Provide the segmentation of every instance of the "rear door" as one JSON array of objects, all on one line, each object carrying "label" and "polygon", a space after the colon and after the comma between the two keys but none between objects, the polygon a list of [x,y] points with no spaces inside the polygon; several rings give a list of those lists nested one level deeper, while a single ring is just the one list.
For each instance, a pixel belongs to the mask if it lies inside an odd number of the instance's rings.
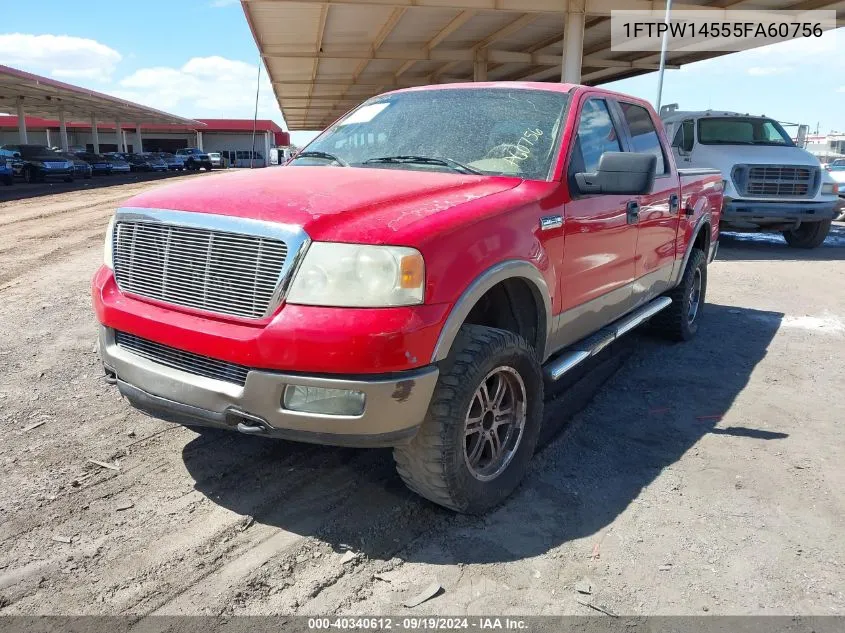
[{"label": "rear door", "polygon": [[657,158],[656,176],[651,192],[637,197],[638,208],[637,242],[635,261],[635,276],[637,281],[634,287],[635,299],[639,302],[661,293],[668,288],[675,259],[676,239],[680,218],[679,178],[662,140],[657,131],[659,122],[652,118],[651,111],[642,105],[620,99],[617,104],[624,127],[624,141],[627,151],[654,154]]}]

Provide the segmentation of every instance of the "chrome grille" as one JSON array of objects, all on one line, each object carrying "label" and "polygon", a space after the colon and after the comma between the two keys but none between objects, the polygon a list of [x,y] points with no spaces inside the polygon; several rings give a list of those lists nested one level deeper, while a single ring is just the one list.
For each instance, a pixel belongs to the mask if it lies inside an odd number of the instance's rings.
[{"label": "chrome grille", "polygon": [[734,173],[734,180],[740,192],[746,195],[766,197],[798,197],[805,198],[814,196],[819,182],[819,169],[811,167],[780,165],[746,165],[737,168]]},{"label": "chrome grille", "polygon": [[221,314],[250,318],[260,318],[267,313],[279,282],[287,256],[287,246],[284,241],[267,237],[156,222],[128,220],[119,220],[115,226],[113,241],[114,272],[118,286],[123,291],[181,306],[195,308]]},{"label": "chrome grille", "polygon": [[244,385],[249,368],[244,366],[215,359],[170,347],[127,333],[115,331],[115,340],[118,346],[132,353],[162,365],[184,371],[196,375],[241,385]]}]

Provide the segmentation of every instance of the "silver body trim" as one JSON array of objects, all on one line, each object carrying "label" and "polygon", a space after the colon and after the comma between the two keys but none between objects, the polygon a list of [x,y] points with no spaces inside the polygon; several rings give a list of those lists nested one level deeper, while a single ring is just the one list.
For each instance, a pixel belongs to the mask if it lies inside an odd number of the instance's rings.
[{"label": "silver body trim", "polygon": [[472,309],[481,297],[496,284],[511,278],[522,278],[528,282],[538,303],[542,308],[545,326],[541,332],[543,340],[538,347],[538,352],[543,352],[541,363],[549,356],[548,341],[554,319],[552,312],[550,293],[545,280],[539,270],[529,262],[522,260],[507,260],[489,268],[473,281],[456,302],[441,331],[431,357],[431,363],[445,360],[461,327]]},{"label": "silver body trim", "polygon": [[596,355],[608,345],[627,333],[670,305],[673,301],[668,297],[659,297],[638,309],[631,314],[605,328],[603,328],[571,350],[554,359],[545,366],[545,373],[550,380],[556,381],[587,359]]},{"label": "silver body trim", "polygon": [[[324,376],[311,376],[252,369],[248,372],[244,386],[194,374],[161,364],[116,345],[114,329],[101,326],[99,340],[100,352],[104,365],[116,374],[118,384],[125,384],[171,405],[172,409],[190,409],[196,411],[198,418],[208,420],[211,426],[226,426],[224,421],[230,414],[259,418],[264,421],[270,434],[276,431],[296,434],[295,439],[333,444],[332,437],[345,438],[359,435],[364,446],[368,436],[376,438],[413,431],[424,420],[439,374],[437,367],[431,366],[390,375],[369,377],[365,379]],[[355,390],[365,393],[365,410],[361,416],[347,416],[304,413],[283,408],[282,399],[286,385]]]},{"label": "silver body trim", "polygon": [[[125,223],[140,222],[224,232],[247,236],[279,240],[285,243],[287,250],[285,260],[275,284],[275,289],[266,309],[258,318],[265,318],[273,314],[282,302],[289,287],[295,272],[299,267],[312,240],[301,226],[224,215],[163,209],[154,209],[130,207],[120,207],[115,214],[115,223]],[[155,297],[120,289],[127,294],[159,300]],[[228,313],[205,308],[195,308],[211,313],[232,316]]]},{"label": "silver body trim", "polygon": [[563,226],[563,220],[562,216],[558,215],[551,216],[545,216],[540,218],[540,230],[542,231],[560,228]]}]

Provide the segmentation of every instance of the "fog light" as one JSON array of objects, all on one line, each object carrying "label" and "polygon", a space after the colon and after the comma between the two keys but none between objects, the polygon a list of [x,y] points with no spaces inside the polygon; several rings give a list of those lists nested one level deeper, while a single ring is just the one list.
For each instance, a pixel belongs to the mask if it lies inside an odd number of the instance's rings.
[{"label": "fog light", "polygon": [[299,412],[330,415],[349,416],[359,416],[363,413],[365,406],[365,394],[360,391],[289,385],[285,388],[283,399],[283,406],[287,409]]}]

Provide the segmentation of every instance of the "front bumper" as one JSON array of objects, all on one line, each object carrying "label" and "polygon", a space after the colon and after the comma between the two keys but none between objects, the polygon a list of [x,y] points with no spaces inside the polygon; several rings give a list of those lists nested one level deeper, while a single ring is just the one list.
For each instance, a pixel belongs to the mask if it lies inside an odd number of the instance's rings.
[{"label": "front bumper", "polygon": [[39,168],[38,173],[40,178],[45,179],[51,179],[56,178],[60,179],[73,178],[75,174],[73,169],[53,169]]},{"label": "front bumper", "polygon": [[774,223],[788,223],[818,221],[833,219],[837,205],[837,200],[819,202],[811,200],[803,201],[792,200],[781,202],[769,202],[750,200],[732,199],[723,206],[722,224],[734,226]]},{"label": "front bumper", "polygon": [[[244,386],[197,375],[163,365],[129,351],[116,343],[113,329],[101,326],[99,340],[101,357],[107,372],[113,375],[120,392],[137,408],[159,418],[183,424],[216,427],[257,435],[328,445],[375,447],[393,446],[407,442],[415,435],[426,414],[439,374],[435,365],[391,374],[344,378],[322,375],[302,375],[260,370],[249,370]],[[287,385],[355,390],[365,393],[365,409],[359,417],[296,412],[283,407],[282,398]]]}]

